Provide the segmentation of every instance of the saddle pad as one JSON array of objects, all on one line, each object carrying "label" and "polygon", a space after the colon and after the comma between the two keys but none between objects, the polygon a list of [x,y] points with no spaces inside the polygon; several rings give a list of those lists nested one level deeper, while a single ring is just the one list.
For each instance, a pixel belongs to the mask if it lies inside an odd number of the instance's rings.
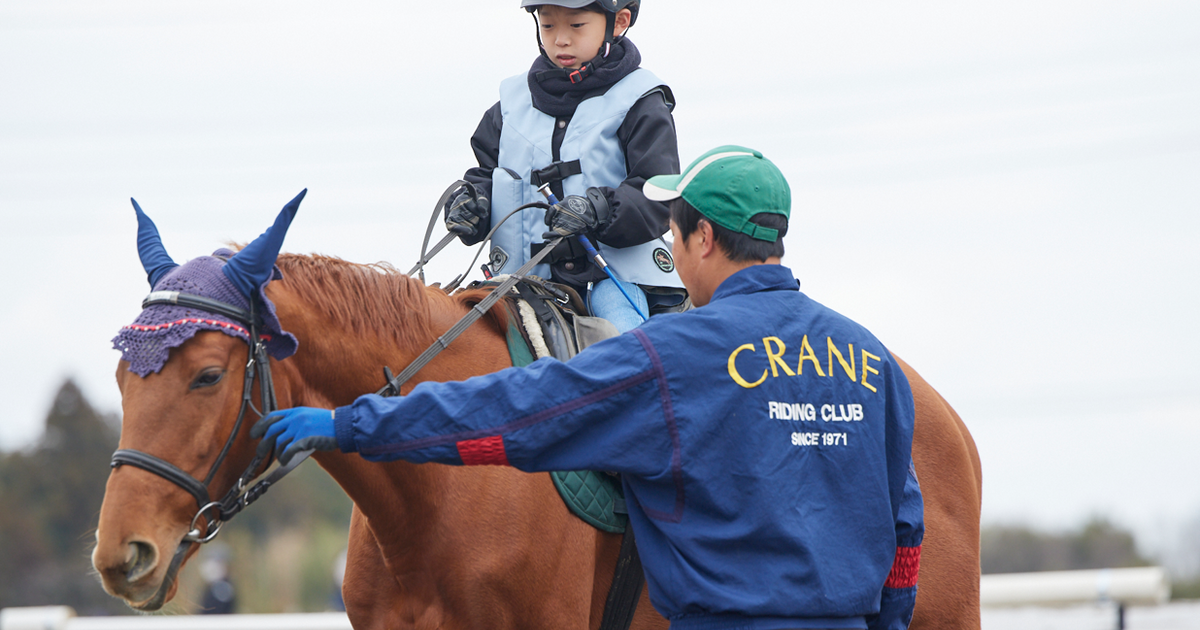
[{"label": "saddle pad", "polygon": [[[563,471],[550,473],[552,481],[571,512],[592,526],[609,533],[624,533],[628,520],[622,488],[617,478],[611,475],[594,471]],[[506,336],[511,359],[514,366],[521,367],[528,365],[534,360],[525,340],[515,323],[511,323]]]},{"label": "saddle pad", "polygon": [[624,533],[628,522],[622,488],[616,477],[605,473],[593,471],[550,472],[552,480],[571,512],[592,526],[609,533]]}]

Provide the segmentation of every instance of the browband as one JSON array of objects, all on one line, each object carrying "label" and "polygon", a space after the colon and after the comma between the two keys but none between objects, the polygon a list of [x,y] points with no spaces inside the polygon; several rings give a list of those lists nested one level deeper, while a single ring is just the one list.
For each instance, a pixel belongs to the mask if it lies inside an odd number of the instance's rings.
[{"label": "browband", "polygon": [[175,305],[187,307],[191,307],[229,317],[249,327],[254,324],[250,311],[216,300],[200,296],[174,291],[154,291],[147,295],[142,302],[142,309],[154,305]]}]

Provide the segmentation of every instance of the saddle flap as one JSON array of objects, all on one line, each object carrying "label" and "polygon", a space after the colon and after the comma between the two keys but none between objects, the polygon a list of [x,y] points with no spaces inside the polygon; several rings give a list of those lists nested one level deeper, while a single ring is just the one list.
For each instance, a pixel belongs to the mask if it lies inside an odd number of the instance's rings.
[{"label": "saddle flap", "polygon": [[573,322],[575,338],[579,351],[602,340],[618,336],[619,332],[615,325],[603,318],[588,316],[574,316]]}]

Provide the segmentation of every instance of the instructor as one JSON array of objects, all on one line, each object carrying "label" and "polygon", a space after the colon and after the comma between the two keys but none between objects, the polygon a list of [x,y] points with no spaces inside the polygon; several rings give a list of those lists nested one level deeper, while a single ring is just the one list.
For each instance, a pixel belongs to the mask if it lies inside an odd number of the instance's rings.
[{"label": "instructor", "polygon": [[697,309],[657,316],[634,330],[592,346],[567,362],[549,359],[460,382],[423,382],[402,399],[366,395],[334,411],[301,407],[280,411],[259,422],[252,433],[288,461],[299,450],[336,448],[374,461],[401,460],[472,465],[509,465],[528,472],[589,469],[620,472],[651,600],[673,629],[906,628],[913,611],[923,527],[922,500],[910,457],[915,409],[907,380],[887,349],[868,330],[802,294],[791,270],[780,265],[790,212],[790,190],[780,171],[757,151],[724,145],[701,156],[679,175],[655,176],[643,185],[648,199],[670,202],[674,261]]}]

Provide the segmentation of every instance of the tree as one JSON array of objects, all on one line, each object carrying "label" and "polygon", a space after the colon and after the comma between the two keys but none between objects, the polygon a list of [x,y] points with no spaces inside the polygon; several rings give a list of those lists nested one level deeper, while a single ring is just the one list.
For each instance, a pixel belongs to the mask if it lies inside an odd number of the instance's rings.
[{"label": "tree", "polygon": [[1152,564],[1137,551],[1133,535],[1101,517],[1096,517],[1084,524],[1078,531],[1061,533],[1045,533],[1021,525],[1003,525],[984,527],[981,532],[981,567],[983,573],[1006,573],[1146,566]]},{"label": "tree", "polygon": [[98,586],[91,574],[89,554],[103,496],[109,460],[119,438],[115,417],[99,414],[87,401],[77,385],[68,378],[58,390],[46,420],[46,430],[38,442],[25,451],[0,456],[0,541],[0,607],[38,605],[69,604],[81,612],[120,610]]},{"label": "tree", "polygon": [[[31,447],[19,452],[0,454],[0,606],[70,605],[81,615],[132,613],[122,602],[105,593],[91,566],[90,554],[113,452],[119,441],[119,421],[114,414],[97,413],[74,382],[67,379],[56,393],[41,438]],[[232,549],[231,567],[241,612],[315,611],[327,608],[333,582],[331,565],[346,542],[351,502],[334,481],[314,463],[307,463],[223,528],[220,536]],[[185,568],[175,610],[185,611],[199,600],[200,579],[194,561]]]}]

